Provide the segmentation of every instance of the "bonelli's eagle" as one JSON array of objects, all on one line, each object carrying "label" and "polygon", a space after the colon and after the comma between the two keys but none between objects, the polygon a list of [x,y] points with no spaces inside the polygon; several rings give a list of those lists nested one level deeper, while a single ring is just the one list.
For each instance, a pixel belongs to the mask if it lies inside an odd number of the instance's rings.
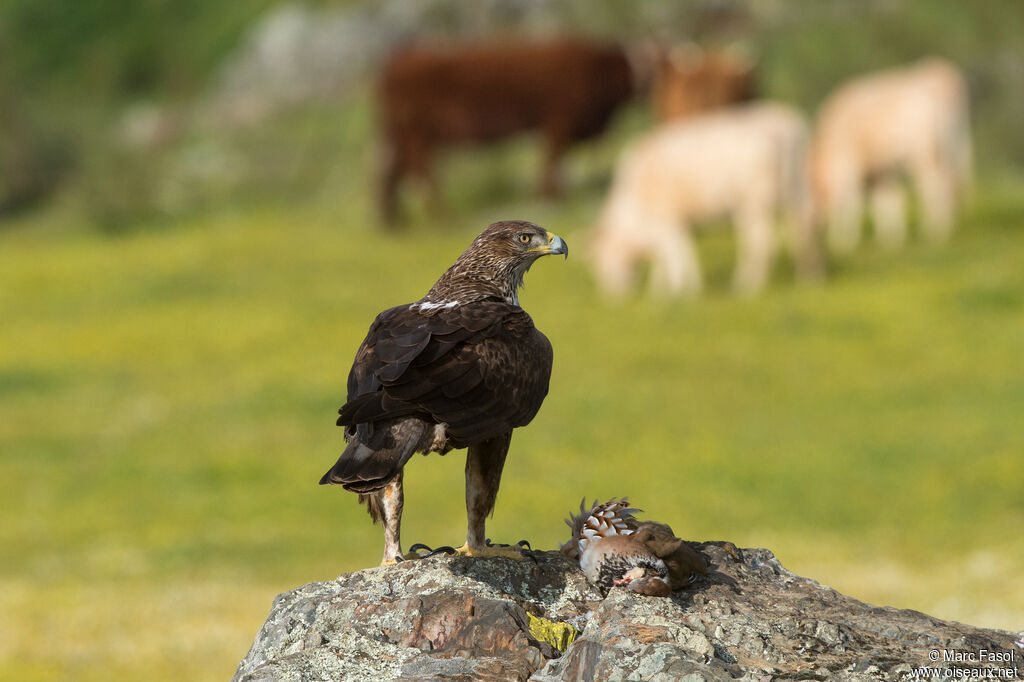
[{"label": "bonelli's eagle", "polygon": [[374,521],[385,525],[384,563],[401,559],[400,524],[403,507],[403,467],[413,454],[468,448],[466,467],[467,542],[458,552],[474,556],[518,555],[518,551],[503,550],[485,544],[485,517],[492,512],[513,429],[528,424],[538,411],[548,390],[553,357],[551,344],[519,305],[518,294],[525,273],[540,256],[569,252],[563,239],[528,221],[502,221],[487,227],[419,301],[391,308],[378,315],[357,352],[348,379],[347,401],[341,408],[337,424],[344,427],[347,446],[334,466],[322,477],[320,484],[338,484],[359,494]]}]

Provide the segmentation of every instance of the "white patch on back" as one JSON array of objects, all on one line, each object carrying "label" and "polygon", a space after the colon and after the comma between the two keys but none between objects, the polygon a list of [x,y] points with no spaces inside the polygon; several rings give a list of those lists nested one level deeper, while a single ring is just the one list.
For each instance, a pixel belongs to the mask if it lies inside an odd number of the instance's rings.
[{"label": "white patch on back", "polygon": [[430,310],[442,308],[452,308],[460,304],[458,301],[450,301],[446,302],[442,301],[443,302],[423,302],[414,304],[409,308],[415,310],[417,309],[422,310]]}]

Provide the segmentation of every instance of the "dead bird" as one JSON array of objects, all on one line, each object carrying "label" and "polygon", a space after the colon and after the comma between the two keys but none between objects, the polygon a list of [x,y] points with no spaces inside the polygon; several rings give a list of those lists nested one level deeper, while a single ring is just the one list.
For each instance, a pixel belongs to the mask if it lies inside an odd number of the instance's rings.
[{"label": "dead bird", "polygon": [[630,591],[652,596],[668,596],[672,590],[681,588],[693,581],[697,573],[707,573],[707,564],[703,556],[675,535],[669,525],[648,521],[640,522],[632,515],[643,510],[631,507],[627,497],[612,499],[604,503],[595,502],[587,509],[584,500],[580,502],[580,514],[571,515],[566,521],[572,532],[570,540],[559,547],[561,552],[577,560],[589,580],[605,592],[615,586],[626,586]]}]

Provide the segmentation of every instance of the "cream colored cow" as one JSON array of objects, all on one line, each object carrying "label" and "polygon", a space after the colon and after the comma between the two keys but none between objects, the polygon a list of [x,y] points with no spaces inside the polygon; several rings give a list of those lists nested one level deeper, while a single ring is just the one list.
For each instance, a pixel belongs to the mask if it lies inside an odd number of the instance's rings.
[{"label": "cream colored cow", "polygon": [[720,217],[730,218],[737,232],[737,262],[732,283],[739,293],[754,293],[763,287],[769,275],[777,245],[776,222],[784,217],[792,228],[799,273],[806,275],[818,274],[820,266],[811,230],[806,172],[807,125],[801,113],[785,104],[760,102],[663,124],[627,147],[619,158],[612,185],[591,244],[592,262],[599,285],[609,294],[622,295],[630,289],[638,263],[650,261],[650,287],[654,294],[695,294],[702,288],[702,275],[692,232],[694,223]]},{"label": "cream colored cow", "polygon": [[908,66],[877,72],[851,80],[833,93],[821,107],[813,147],[813,182],[817,208],[828,225],[828,244],[838,253],[853,251],[859,242],[864,195],[868,192],[879,244],[892,249],[902,246],[906,236],[904,177],[909,180],[917,195],[923,232],[932,242],[946,240],[952,229],[957,202],[969,188],[973,153],[969,133],[967,87],[958,68],[939,58],[927,58]]}]

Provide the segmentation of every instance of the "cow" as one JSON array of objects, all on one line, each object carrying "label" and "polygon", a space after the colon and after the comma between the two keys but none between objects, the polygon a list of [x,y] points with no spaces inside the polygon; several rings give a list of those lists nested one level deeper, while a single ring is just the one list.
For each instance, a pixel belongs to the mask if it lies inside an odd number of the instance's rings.
[{"label": "cow", "polygon": [[650,287],[654,294],[696,294],[703,284],[692,231],[696,223],[720,217],[730,218],[737,232],[737,260],[732,285],[740,294],[752,294],[762,289],[770,273],[776,247],[776,221],[783,218],[790,226],[798,275],[809,278],[820,275],[822,268],[812,229],[806,161],[809,130],[803,114],[786,104],[761,101],[666,123],[627,146],[619,158],[611,187],[590,245],[592,263],[599,286],[609,295],[623,295],[630,289],[637,263],[650,261]]},{"label": "cow", "polygon": [[440,197],[432,166],[437,151],[461,144],[481,144],[496,141],[524,131],[538,130],[545,141],[544,167],[540,188],[546,198],[561,194],[559,167],[563,153],[574,143],[602,134],[616,110],[631,98],[639,83],[629,55],[622,46],[565,38],[545,42],[517,42],[441,47],[410,46],[395,53],[384,66],[377,83],[383,154],[380,184],[381,211],[386,221],[393,224],[398,214],[398,189],[405,176],[412,175],[425,182],[435,209]]},{"label": "cow", "polygon": [[751,60],[733,51],[717,50],[708,51],[691,44],[687,46],[678,46],[658,54],[651,91],[651,105],[656,118],[661,121],[684,117],[700,112],[752,100],[755,95],[754,64]]},{"label": "cow", "polygon": [[934,56],[909,65],[860,76],[839,87],[820,107],[813,145],[812,183],[821,221],[827,224],[829,247],[838,254],[853,251],[860,239],[863,196],[869,192],[877,239],[884,248],[898,249],[906,239],[904,176],[909,179],[918,197],[923,235],[935,243],[947,239],[953,228],[954,214],[971,183],[972,148],[969,129],[968,94],[964,75],[952,64]]}]

